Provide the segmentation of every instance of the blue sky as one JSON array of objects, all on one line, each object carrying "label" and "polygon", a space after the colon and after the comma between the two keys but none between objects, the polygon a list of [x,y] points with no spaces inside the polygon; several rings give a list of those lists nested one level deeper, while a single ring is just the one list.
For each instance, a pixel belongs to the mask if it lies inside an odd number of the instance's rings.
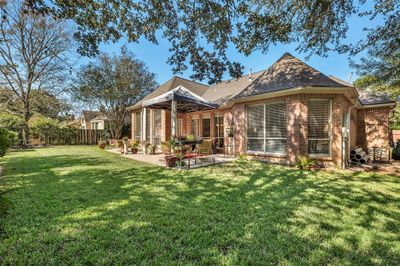
[{"label": "blue sky", "polygon": [[[270,50],[265,55],[257,51],[247,57],[239,53],[234,49],[230,48],[228,51],[229,58],[242,63],[245,67],[244,73],[247,74],[250,67],[255,72],[267,68],[286,52],[288,52],[304,61],[313,67],[328,75],[333,75],[347,81],[351,72],[354,72],[351,81],[355,80],[357,76],[354,70],[349,67],[348,55],[343,55],[333,52],[329,53],[327,57],[321,57],[313,54],[308,60],[304,59],[307,55],[296,52],[297,43],[287,45],[279,45],[271,46]],[[121,46],[124,45],[140,59],[146,63],[151,71],[156,73],[158,83],[162,84],[173,76],[172,67],[166,63],[170,54],[168,50],[171,45],[165,40],[160,38],[158,45],[144,41],[137,43],[128,43],[124,40],[114,44],[103,44],[99,47],[101,51],[111,53],[118,53]],[[350,43],[355,43],[367,35],[362,29],[366,27],[372,27],[382,22],[379,18],[374,21],[370,21],[366,18],[362,18],[355,16],[349,18],[349,29],[347,37],[343,42]],[[183,73],[178,75],[188,79],[192,71],[189,65],[188,70]],[[89,59],[83,58],[77,59],[81,64],[85,63]],[[223,78],[229,78],[228,73]],[[208,81],[202,81],[205,83]]]}]

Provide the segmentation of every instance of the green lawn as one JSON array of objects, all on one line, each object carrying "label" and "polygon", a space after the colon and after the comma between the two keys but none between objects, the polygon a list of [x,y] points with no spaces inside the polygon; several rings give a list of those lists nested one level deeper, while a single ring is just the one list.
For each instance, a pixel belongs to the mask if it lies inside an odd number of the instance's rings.
[{"label": "green lawn", "polygon": [[400,178],[369,173],[348,174],[344,173],[307,172],[255,162],[242,161],[224,165],[187,171],[173,171],[140,163],[91,147],[54,147],[8,154],[1,162],[7,171],[0,182],[2,196],[0,212],[0,263],[15,265],[34,264],[38,265],[85,264],[99,265],[154,264],[241,264],[245,265],[268,264],[294,265],[303,264],[368,265],[400,265]]}]

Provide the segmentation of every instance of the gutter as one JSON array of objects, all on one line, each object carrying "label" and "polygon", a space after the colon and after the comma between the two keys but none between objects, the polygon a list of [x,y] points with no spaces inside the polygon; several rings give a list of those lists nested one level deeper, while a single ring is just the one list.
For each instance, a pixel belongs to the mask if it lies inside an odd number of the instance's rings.
[{"label": "gutter", "polygon": [[396,105],[395,101],[390,103],[374,104],[368,105],[364,105],[362,103],[360,107],[359,105],[359,109],[377,108],[390,107],[395,107]]},{"label": "gutter", "polygon": [[231,108],[235,104],[245,102],[260,100],[271,98],[296,94],[302,93],[319,94],[317,93],[326,94],[335,94],[344,93],[348,92],[358,98],[358,93],[354,87],[307,87],[301,86],[299,87],[271,92],[250,96],[246,96],[242,98],[236,98],[229,100],[226,104],[219,107],[219,109],[224,109]]}]

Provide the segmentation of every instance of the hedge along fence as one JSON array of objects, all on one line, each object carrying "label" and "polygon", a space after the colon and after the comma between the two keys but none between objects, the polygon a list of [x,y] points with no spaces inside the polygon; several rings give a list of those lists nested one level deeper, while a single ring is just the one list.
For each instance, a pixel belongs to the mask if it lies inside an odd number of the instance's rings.
[{"label": "hedge along fence", "polygon": [[100,140],[106,138],[104,137],[105,131],[103,130],[86,129],[66,128],[60,129],[55,129],[45,132],[34,134],[31,138],[31,144],[35,145],[36,144],[57,145],[97,145]]}]

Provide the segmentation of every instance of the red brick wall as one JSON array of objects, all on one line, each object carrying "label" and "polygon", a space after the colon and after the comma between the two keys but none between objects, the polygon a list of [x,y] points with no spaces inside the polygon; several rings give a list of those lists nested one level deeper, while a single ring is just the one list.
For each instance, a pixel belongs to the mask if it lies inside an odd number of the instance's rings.
[{"label": "red brick wall", "polygon": [[[224,118],[225,134],[228,127],[233,126],[235,130],[235,139],[236,155],[246,153],[246,105],[263,102],[285,101],[287,104],[288,127],[287,125],[287,156],[271,157],[262,156],[263,158],[273,162],[278,162],[295,163],[297,155],[306,155],[308,150],[308,141],[307,137],[308,133],[308,101],[312,98],[328,98],[332,99],[332,147],[330,158],[321,158],[333,162],[337,164],[341,163],[341,153],[342,140],[341,133],[343,113],[349,109],[353,104],[343,95],[337,94],[298,94],[245,103],[235,104],[231,109],[216,110],[190,113],[186,114],[178,113],[178,118],[183,118],[183,135],[191,134],[191,120],[194,115],[200,118],[200,130],[202,126],[201,116],[207,114],[211,116],[211,137],[214,136],[213,118],[216,113],[223,113]],[[350,147],[357,145],[365,148],[375,146],[386,146],[389,142],[389,118],[390,108],[384,108],[362,109],[358,110],[354,108],[351,113],[350,128]],[[162,118],[163,140],[170,139],[171,117],[170,111],[162,111]],[[132,119],[132,133],[134,133],[135,118],[133,114]]]},{"label": "red brick wall", "polygon": [[373,147],[389,146],[390,132],[389,123],[389,119],[391,108],[389,107],[385,107],[383,108],[377,108],[359,109],[357,115],[358,118],[357,123],[357,145],[365,149]]}]

